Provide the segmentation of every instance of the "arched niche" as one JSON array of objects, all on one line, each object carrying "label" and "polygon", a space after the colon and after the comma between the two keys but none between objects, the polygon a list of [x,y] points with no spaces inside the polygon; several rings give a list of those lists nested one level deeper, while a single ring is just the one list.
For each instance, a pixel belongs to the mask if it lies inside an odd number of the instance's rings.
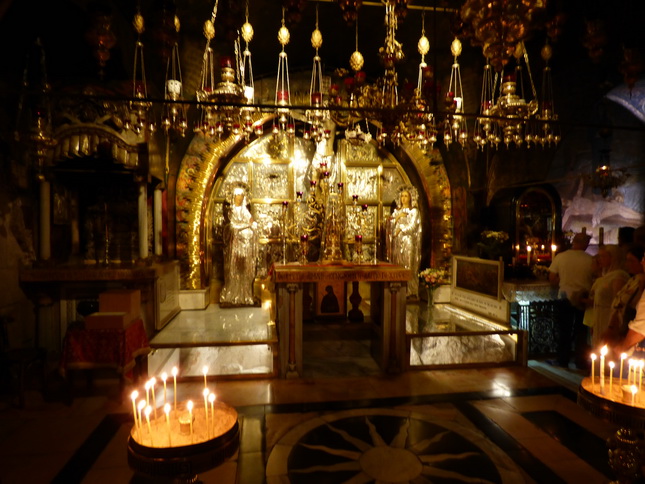
[{"label": "arched niche", "polygon": [[[259,275],[265,275],[270,264],[281,254],[281,234],[279,226],[284,200],[289,202],[289,216],[294,218],[298,207],[297,192],[302,191],[305,199],[309,190],[308,180],[312,165],[327,157],[334,157],[339,179],[344,183],[344,198],[347,210],[346,251],[351,250],[353,234],[351,230],[356,224],[352,195],[358,193],[360,203],[369,206],[364,220],[366,259],[370,258],[375,242],[380,255],[384,248],[382,222],[388,214],[397,189],[401,184],[412,184],[418,189],[424,236],[422,266],[449,258],[452,225],[449,182],[437,151],[426,154],[412,145],[404,145],[392,151],[380,148],[373,142],[353,144],[341,137],[331,140],[322,148],[298,136],[283,139],[267,134],[246,142],[239,136],[211,140],[196,136],[192,141],[181,163],[177,181],[176,203],[177,253],[180,264],[182,289],[200,289],[209,286],[211,275],[220,280],[221,236],[226,189],[234,181],[242,181],[249,186],[252,210],[258,222],[261,250]],[[297,244],[297,238],[291,237],[291,244]]]}]

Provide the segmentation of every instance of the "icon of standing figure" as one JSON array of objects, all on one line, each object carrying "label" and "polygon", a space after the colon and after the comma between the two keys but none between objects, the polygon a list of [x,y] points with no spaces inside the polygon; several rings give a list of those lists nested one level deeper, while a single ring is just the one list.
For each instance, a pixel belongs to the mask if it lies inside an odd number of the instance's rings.
[{"label": "icon of standing figure", "polygon": [[400,188],[395,201],[396,207],[387,221],[388,251],[390,262],[400,265],[411,271],[412,276],[407,285],[407,297],[411,299],[418,298],[419,281],[417,276],[419,269],[421,245],[421,223],[418,205],[418,193],[416,188],[407,185]]},{"label": "icon of standing figure", "polygon": [[247,199],[247,188],[243,183],[238,183],[233,186],[229,199],[230,206],[225,207],[224,248],[224,284],[220,296],[220,305],[224,307],[231,306],[244,306],[255,305],[253,286],[256,273],[256,262],[258,249],[256,232],[257,224],[254,220]]}]

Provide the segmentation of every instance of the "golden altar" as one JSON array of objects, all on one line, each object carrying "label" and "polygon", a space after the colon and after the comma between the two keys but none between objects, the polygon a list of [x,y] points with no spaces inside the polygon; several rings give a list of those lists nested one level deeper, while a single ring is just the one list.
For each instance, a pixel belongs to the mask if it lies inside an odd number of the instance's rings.
[{"label": "golden altar", "polygon": [[305,284],[332,281],[352,282],[353,292],[349,297],[353,310],[357,309],[361,298],[358,294],[358,282],[370,283],[370,318],[376,330],[376,334],[372,346],[372,353],[380,367],[387,372],[399,372],[404,368],[405,344],[406,291],[408,281],[411,276],[410,271],[401,266],[383,262],[372,264],[359,264],[345,262],[337,264],[310,263],[306,264],[275,264],[271,270],[272,278],[275,285],[278,330],[280,337],[280,373],[283,378],[297,378],[302,376],[303,368],[303,301]]}]

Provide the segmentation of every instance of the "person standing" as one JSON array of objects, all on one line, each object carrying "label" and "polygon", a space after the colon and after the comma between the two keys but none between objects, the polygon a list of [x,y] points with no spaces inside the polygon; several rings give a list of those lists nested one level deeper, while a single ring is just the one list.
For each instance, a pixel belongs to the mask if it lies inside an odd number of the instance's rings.
[{"label": "person standing", "polygon": [[597,348],[601,347],[602,337],[608,327],[614,298],[628,280],[630,276],[628,272],[622,269],[623,264],[622,251],[618,245],[604,245],[599,247],[598,255],[600,266],[603,274],[595,280],[590,291],[589,301],[593,307],[592,336],[592,347]]},{"label": "person standing", "polygon": [[588,365],[584,354],[587,344],[586,330],[583,323],[584,313],[584,307],[581,303],[581,298],[586,297],[591,289],[593,279],[592,256],[586,252],[590,238],[587,234],[579,233],[573,237],[571,249],[557,254],[554,258],[549,269],[549,280],[552,285],[558,287],[558,295],[562,303],[557,315],[557,364],[568,368],[571,355],[571,347],[574,346],[574,362],[577,368],[584,368]]}]

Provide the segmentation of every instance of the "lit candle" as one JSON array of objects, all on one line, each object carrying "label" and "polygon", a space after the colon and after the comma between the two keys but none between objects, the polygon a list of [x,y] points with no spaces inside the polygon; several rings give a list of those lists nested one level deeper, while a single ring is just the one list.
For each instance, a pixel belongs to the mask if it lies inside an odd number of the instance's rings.
[{"label": "lit candle", "polygon": [[214,425],[215,421],[214,404],[216,397],[214,393],[210,393],[209,397],[208,398],[211,405],[211,424],[213,427],[213,437],[214,435]]},{"label": "lit candle", "polygon": [[636,385],[632,385],[631,388],[632,398],[632,402],[631,400],[632,407],[635,403],[635,396],[638,391]]},{"label": "lit candle", "polygon": [[613,371],[615,367],[615,363],[613,361],[609,361],[608,365],[610,369],[609,382],[609,393],[610,397],[612,396],[613,386]]},{"label": "lit candle", "polygon": [[142,425],[142,412],[145,407],[146,407],[146,403],[145,400],[142,399],[138,402],[137,407],[138,413],[138,417],[141,427]]},{"label": "lit candle", "polygon": [[623,363],[626,358],[627,358],[627,354],[625,353],[621,353],[620,358],[621,358],[620,363],[620,368],[619,377],[621,381],[621,385],[622,384],[623,374]]},{"label": "lit candle", "polygon": [[207,388],[207,378],[208,370],[209,370],[207,366],[204,366],[202,370],[204,378],[204,387]]},{"label": "lit candle", "polygon": [[170,448],[172,446],[171,437],[171,432],[170,421],[169,417],[170,409],[171,408],[169,403],[165,403],[164,408],[165,415],[166,419],[166,424],[168,436],[168,442]]},{"label": "lit candle", "polygon": [[174,382],[174,409],[176,413],[177,407],[177,381],[176,379],[178,371],[177,367],[173,367],[172,369],[172,373]]},{"label": "lit candle", "polygon": [[167,378],[168,376],[166,372],[164,372],[161,374],[161,378],[163,382],[163,386],[164,388],[163,393],[164,405],[167,401]]},{"label": "lit candle", "polygon": [[151,389],[153,401],[153,407],[155,418],[156,420],[157,418],[157,410],[155,392],[156,379],[154,376],[150,381],[151,385]]},{"label": "lit candle", "polygon": [[152,410],[151,406],[147,405],[145,409],[145,414],[147,422],[147,425],[149,433],[150,438],[151,446],[154,446],[152,432],[150,421],[150,414]]},{"label": "lit candle", "polygon": [[531,255],[532,247],[529,245],[528,244],[526,248],[527,252],[527,265],[530,265],[531,263]]},{"label": "lit candle", "polygon": [[149,380],[145,383],[146,397],[146,405],[150,406],[149,405],[149,401],[150,401],[149,397],[150,391],[150,380]]},{"label": "lit candle", "polygon": [[595,363],[597,357],[595,353],[592,353],[591,356],[592,363],[591,370],[591,386],[592,392],[594,391],[595,379],[594,373]]},{"label": "lit candle", "polygon": [[138,398],[138,391],[134,390],[131,394],[132,405],[133,407],[133,412],[135,427],[139,428],[140,425],[137,418],[136,401],[137,396]]},{"label": "lit candle", "polygon": [[551,256],[552,260],[554,259],[557,249],[557,245],[553,244],[551,246]]},{"label": "lit candle", "polygon": [[192,415],[193,403],[190,399],[187,403],[187,407],[189,414],[189,420],[190,430],[191,442],[193,439],[193,419]]},{"label": "lit candle", "polygon": [[632,375],[633,358],[632,360],[631,357],[628,361],[628,380],[627,385],[631,385]]},{"label": "lit candle", "polygon": [[605,357],[608,351],[608,349],[606,345],[601,348],[600,355],[601,355],[600,360],[600,371],[599,369],[600,377],[600,389],[601,393],[604,393],[605,389]]},{"label": "lit candle", "polygon": [[210,392],[208,388],[204,388],[203,393],[204,404],[205,416],[206,427],[208,431],[208,420],[209,422],[208,413],[208,397]]}]

